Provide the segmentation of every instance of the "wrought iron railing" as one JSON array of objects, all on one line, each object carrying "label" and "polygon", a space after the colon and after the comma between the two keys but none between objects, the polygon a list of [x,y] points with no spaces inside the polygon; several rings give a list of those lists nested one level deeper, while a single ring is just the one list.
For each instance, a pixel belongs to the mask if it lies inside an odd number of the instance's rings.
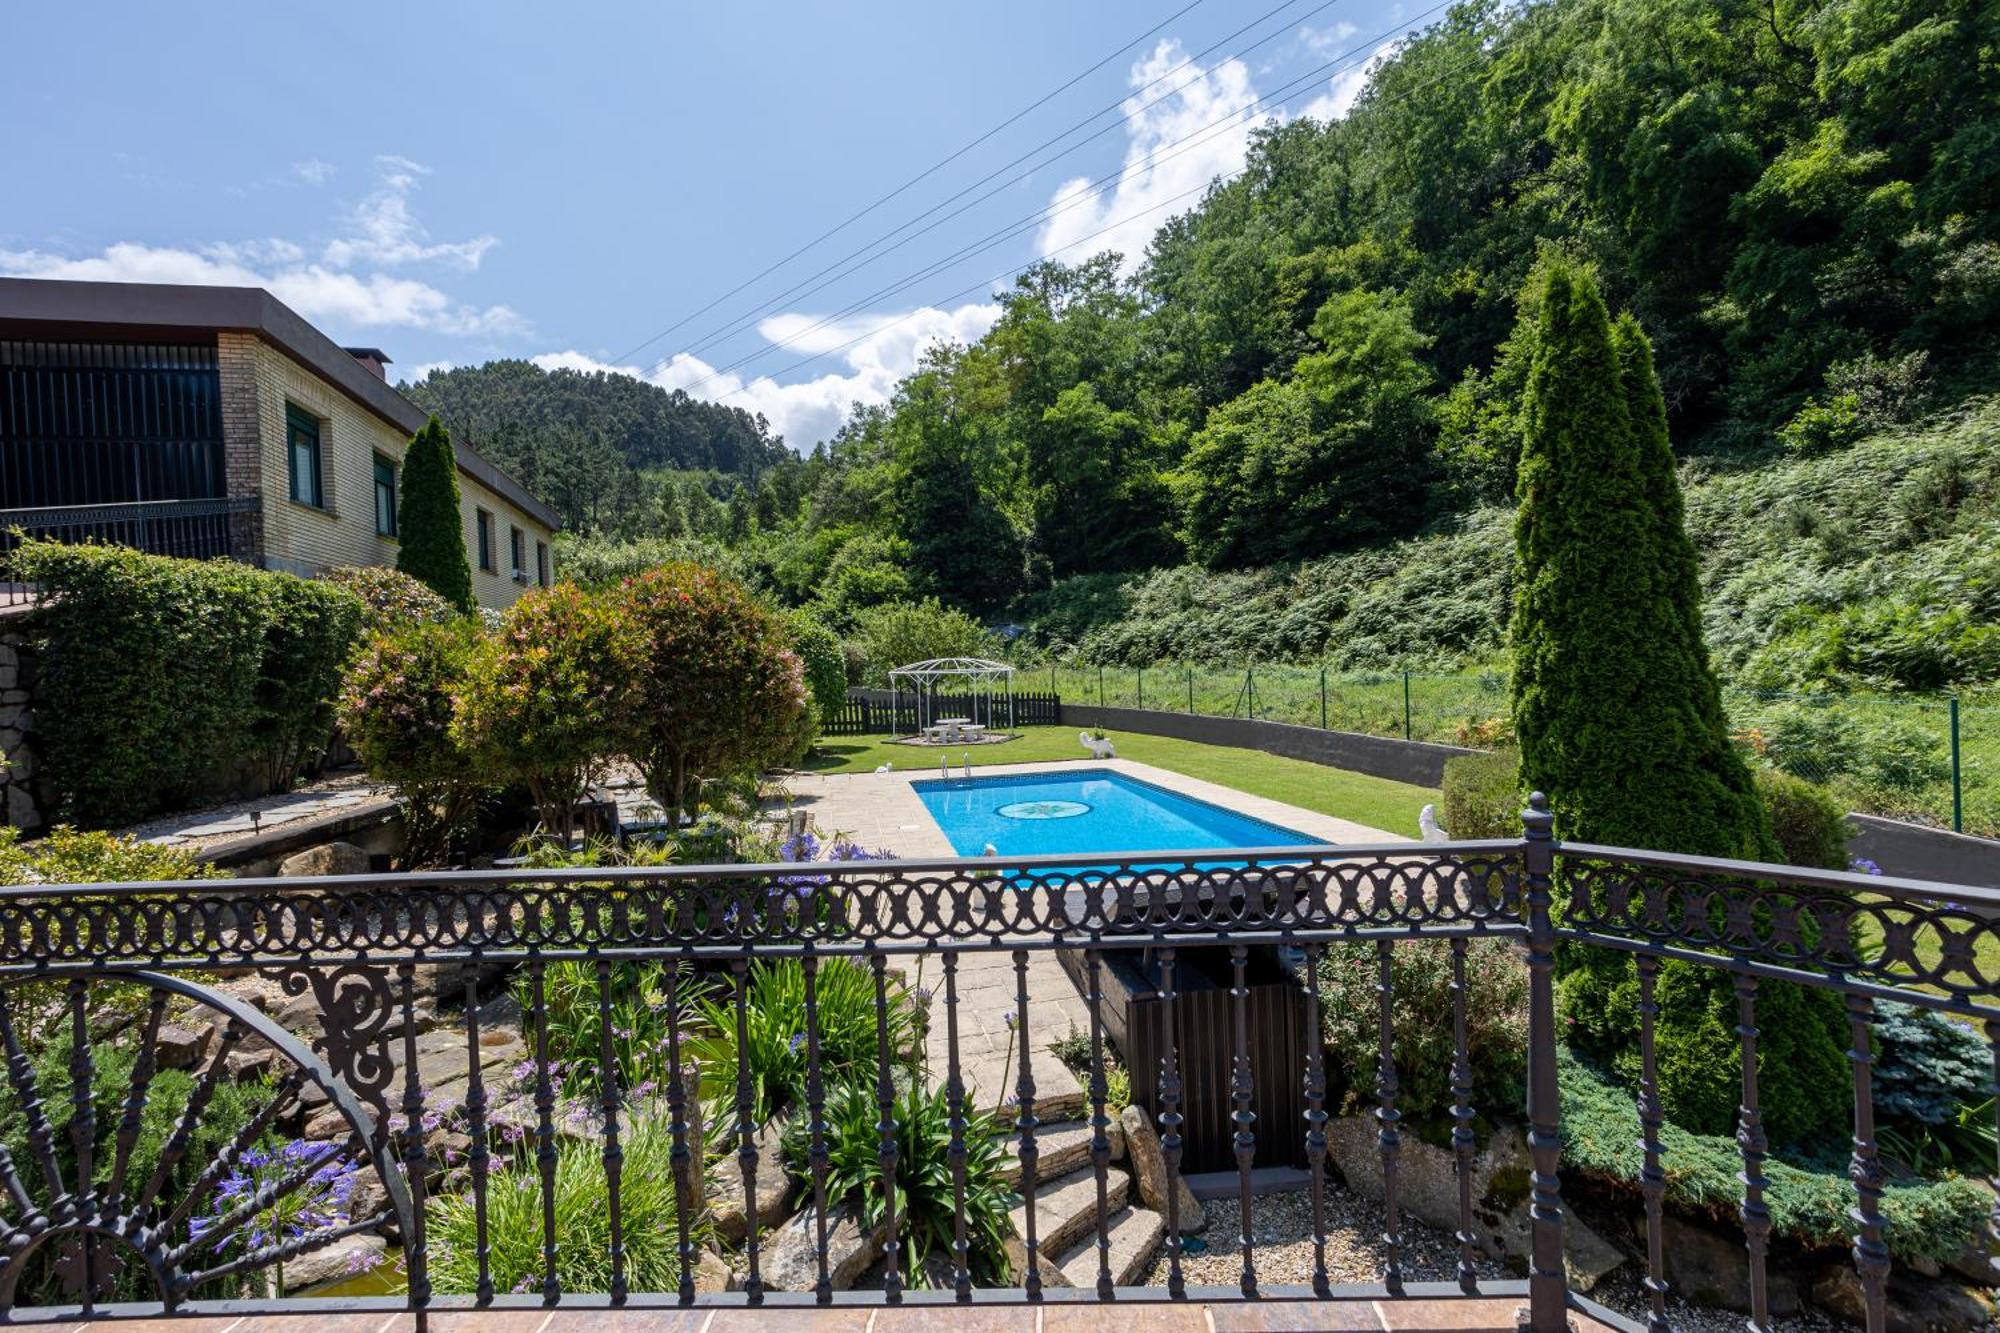
[{"label": "wrought iron railing", "polygon": [[[2000,1040],[1995,974],[2000,892],[1554,842],[1538,796],[1521,840],[1262,850],[1110,857],[1080,868],[1073,857],[461,873],[12,888],[0,892],[0,1031],[13,1150],[0,1156],[0,1312],[58,1314],[464,1308],[1000,1302],[1521,1295],[1535,1330],[1561,1329],[1571,1308],[1597,1309],[1566,1289],[1554,973],[1558,946],[1621,949],[1641,957],[1644,1076],[1639,1086],[1653,1327],[1667,1327],[1653,990],[1662,959],[1682,959],[1734,975],[1742,1046],[1742,1205],[1754,1326],[1769,1324],[1757,1012],[1759,985],[1780,980],[1845,992],[1852,1027],[1854,1256],[1870,1328],[1884,1328],[1887,1269],[1870,1076],[1873,1003],[1889,997],[1978,1019]],[[1442,1288],[1409,1280],[1398,1195],[1400,1090],[1390,1042],[1399,1013],[1389,961],[1411,940],[1452,940],[1455,1062],[1467,1061],[1465,949],[1480,936],[1518,940],[1530,990],[1526,1079],[1532,1246],[1525,1283],[1480,1276],[1470,1190],[1461,1189],[1456,1282]],[[1308,1042],[1298,1094],[1312,1213],[1311,1278],[1296,1287],[1267,1281],[1250,1237],[1259,1071],[1245,1021],[1247,955],[1266,944],[1295,957],[1317,1032],[1323,952],[1359,940],[1379,951],[1380,1064],[1372,1082],[1386,1217],[1379,1282],[1359,1290],[1335,1281],[1328,1262],[1328,1069],[1319,1041]],[[1113,1271],[1104,980],[1117,956],[1143,949],[1166,1026],[1149,1115],[1169,1181],[1179,1170],[1189,1091],[1171,1003],[1201,955],[1219,956],[1234,1012],[1227,1093],[1244,1227],[1239,1283],[1222,1289],[1186,1281],[1178,1191],[1169,1188],[1160,1284],[1121,1287]],[[1002,999],[1025,1034],[1037,1009],[1066,998],[1030,984],[1037,954],[1060,950],[1077,960],[1089,1010],[1085,1123],[1097,1202],[1080,1237],[1092,1281],[1056,1288],[1037,1223],[1041,1078],[1054,1058],[1024,1037],[996,1081],[971,1070],[973,1009]],[[861,1084],[873,1100],[884,1219],[876,1289],[836,1291],[828,1236],[831,1049],[819,979],[858,963],[873,1003]],[[760,1199],[758,1072],[749,1067],[753,972],[798,959],[805,1019],[790,1048],[803,1070],[794,1116],[803,1191],[818,1222],[800,1289],[776,1291]],[[581,1018],[599,1059],[584,1116],[591,1173],[601,1176],[601,1286],[573,1290],[560,1276],[571,1236],[557,1214],[560,1024]],[[925,1266],[896,1212],[903,1086],[920,1075],[936,1079],[948,1105],[953,1199],[948,1252]],[[967,1230],[968,1137],[991,1111],[1006,1123],[1019,1161],[1019,1253],[1005,1280],[979,1279]],[[626,1146],[661,1122],[671,1143],[673,1281],[654,1291],[632,1278]],[[339,1240],[380,1230],[400,1240],[403,1291],[286,1298],[261,1277]],[[726,1122],[712,1137],[735,1167],[742,1199],[702,1200],[705,1147],[686,999],[700,985],[735,1038],[736,1068],[705,1071]],[[533,1271],[497,1285],[492,1210],[503,1174],[540,1201]],[[740,1207],[739,1289],[697,1292],[700,1240],[722,1207]],[[914,1046],[890,1033],[913,969],[935,964],[935,997]],[[663,1095],[620,1074],[617,1051],[651,1020]],[[203,1133],[236,1080],[255,1073],[269,1098],[220,1137]],[[511,1075],[490,1056],[509,969],[523,1045]],[[287,1231],[269,1220],[337,1175],[345,1205]],[[616,984],[630,963],[663,963],[652,1005],[632,1010]],[[269,1136],[309,1116],[325,1148],[274,1160]],[[436,1250],[440,1190],[471,1220],[456,1253]],[[425,1033],[433,1005],[462,1001],[463,1035]],[[1471,1078],[1453,1075],[1452,1122],[1472,1124]],[[283,1022],[238,995],[257,976]],[[1453,1136],[1460,1180],[1472,1169],[1470,1133]],[[168,1065],[178,1065],[172,1105],[159,1104]],[[449,1293],[435,1279],[445,1257],[459,1276]],[[961,984],[981,964],[1003,980]]]},{"label": "wrought iron railing", "polygon": [[35,590],[12,571],[12,553],[23,539],[129,546],[152,554],[201,559],[225,557],[248,558],[247,545],[235,531],[242,517],[257,509],[255,498],[200,499],[0,510],[0,606],[32,602]]}]

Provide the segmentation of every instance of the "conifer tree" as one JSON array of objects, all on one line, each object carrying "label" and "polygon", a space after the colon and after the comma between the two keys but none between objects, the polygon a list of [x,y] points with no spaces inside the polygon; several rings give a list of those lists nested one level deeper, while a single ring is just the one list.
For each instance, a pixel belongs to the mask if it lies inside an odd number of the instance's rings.
[{"label": "conifer tree", "polygon": [[459,610],[469,612],[474,609],[471,572],[467,555],[454,452],[448,434],[437,416],[433,414],[407,447],[400,476],[398,569],[419,579]]},{"label": "conifer tree", "polygon": [[[1702,641],[1697,558],[1683,525],[1683,505],[1649,343],[1629,314],[1613,325],[1589,271],[1552,260],[1537,279],[1540,314],[1523,403],[1524,442],[1518,478],[1512,684],[1524,786],[1548,792],[1562,838],[1701,855],[1775,861],[1782,858],[1747,766],[1730,742],[1718,686]],[[1671,1119],[1701,1133],[1729,1132],[1736,1099],[1735,999],[1727,973],[1671,961],[1662,969],[1659,1047],[1661,1097]],[[1764,1112],[1776,1143],[1828,1129],[1845,1115],[1838,997],[1767,982],[1759,998],[1763,1059],[1784,1072],[1768,1089]],[[1637,986],[1634,965],[1624,954],[1595,949],[1563,958],[1563,1000],[1573,1040],[1622,1066],[1636,1062]]]}]

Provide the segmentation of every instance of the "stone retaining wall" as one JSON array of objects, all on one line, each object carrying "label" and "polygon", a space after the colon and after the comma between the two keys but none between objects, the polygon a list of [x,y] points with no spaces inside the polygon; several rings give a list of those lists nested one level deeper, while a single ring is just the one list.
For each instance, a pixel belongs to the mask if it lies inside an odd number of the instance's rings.
[{"label": "stone retaining wall", "polygon": [[1200,743],[1247,748],[1431,788],[1441,783],[1444,765],[1450,758],[1475,752],[1455,746],[1397,739],[1261,720],[1210,716],[1145,709],[1064,704],[1060,712],[1064,726],[1096,727],[1172,737]]},{"label": "stone retaining wall", "polygon": [[0,809],[4,809],[7,822],[27,832],[38,831],[45,823],[43,813],[48,803],[38,781],[39,760],[34,748],[32,704],[35,663],[33,648],[16,620],[0,630],[0,755],[4,755],[5,767],[0,769]]}]

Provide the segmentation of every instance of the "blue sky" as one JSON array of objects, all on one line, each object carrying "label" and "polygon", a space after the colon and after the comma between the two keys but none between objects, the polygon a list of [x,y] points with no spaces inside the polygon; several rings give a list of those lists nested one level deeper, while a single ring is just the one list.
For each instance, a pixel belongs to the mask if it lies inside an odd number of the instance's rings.
[{"label": "blue sky", "polygon": [[[1427,0],[1297,0],[1189,64],[1278,0],[1149,0],[817,4],[778,0],[762,5],[543,4],[24,6],[9,14],[10,72],[0,91],[0,114],[15,131],[0,141],[0,274],[265,285],[340,341],[383,346],[402,375],[509,355],[580,367],[613,367],[765,414],[796,448],[830,435],[852,401],[880,401],[932,339],[978,337],[995,314],[983,281],[1048,254],[1071,262],[1110,247],[1137,259],[1153,227],[1195,201],[1204,182],[1239,168],[1250,127],[1269,116],[1339,115],[1386,38],[1429,11]],[[694,312],[1116,51],[1117,57],[888,203],[704,314]],[[894,229],[975,184],[947,210],[972,205],[920,236]],[[1075,132],[981,185],[981,179],[1084,121]],[[868,264],[870,243],[908,242]],[[943,265],[998,233],[999,243]]]}]

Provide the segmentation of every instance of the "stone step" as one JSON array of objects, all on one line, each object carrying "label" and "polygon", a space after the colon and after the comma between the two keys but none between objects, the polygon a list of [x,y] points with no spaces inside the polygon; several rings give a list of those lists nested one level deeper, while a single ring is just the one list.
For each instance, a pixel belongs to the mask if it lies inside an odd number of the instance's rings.
[{"label": "stone step", "polygon": [[[1040,1179],[1051,1179],[1091,1165],[1092,1130],[1087,1121],[1068,1121],[1042,1125],[1036,1130],[1035,1143],[1038,1157],[1037,1174]],[[1018,1132],[1007,1136],[1003,1145],[1005,1157],[1001,1172],[1007,1183],[1018,1188],[1021,1177]],[[1121,1161],[1124,1155],[1124,1137],[1122,1123],[1112,1118],[1106,1132],[1112,1162]]]},{"label": "stone step", "polygon": [[[1143,1207],[1128,1207],[1114,1214],[1109,1221],[1109,1266],[1113,1286],[1137,1286],[1165,1236],[1167,1223],[1161,1215]],[[1096,1286],[1099,1266],[1099,1249],[1093,1220],[1091,1228],[1073,1249],[1063,1254],[1058,1265],[1071,1286],[1088,1290]]]},{"label": "stone step", "polygon": [[[1094,1233],[1097,1202],[1097,1178],[1093,1169],[1085,1168],[1054,1178],[1039,1175],[1034,1197],[1038,1249],[1045,1255],[1061,1254],[1074,1246],[1085,1233]],[[1119,1168],[1106,1173],[1106,1209],[1111,1213],[1123,1207],[1131,1189],[1130,1174]],[[1026,1237],[1027,1201],[1013,1208],[1012,1220],[1016,1236]]]}]

